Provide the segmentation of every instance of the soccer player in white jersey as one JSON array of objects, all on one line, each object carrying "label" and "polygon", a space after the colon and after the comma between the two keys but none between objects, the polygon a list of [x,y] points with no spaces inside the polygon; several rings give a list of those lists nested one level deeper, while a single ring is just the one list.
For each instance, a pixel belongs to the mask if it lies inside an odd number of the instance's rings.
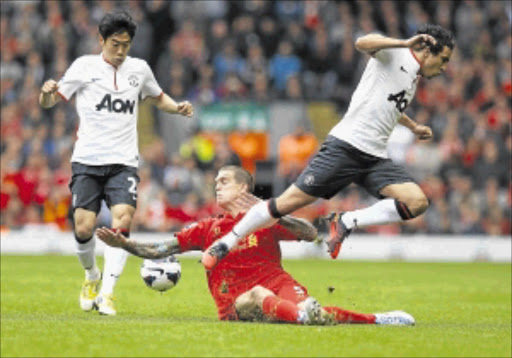
[{"label": "soccer player in white jersey", "polygon": [[97,308],[100,314],[116,315],[113,298],[114,287],[125,266],[127,254],[124,250],[105,247],[103,276],[97,266],[95,259],[95,240],[93,236],[96,217],[100,209],[101,200],[105,200],[110,208],[112,216],[112,227],[128,235],[136,206],[138,177],[137,172],[139,158],[138,151],[137,122],[139,99],[155,105],[161,110],[189,117],[193,116],[193,108],[188,101],[177,103],[162,91],[147,63],[143,60],[127,56],[137,27],[129,14],[123,11],[115,11],[104,16],[99,25],[99,41],[102,48],[101,54],[81,56],[75,60],[58,83],[51,79],[43,84],[39,100],[41,107],[50,108],[62,99],[67,102],[76,92],[76,106],[80,122],[72,158],[72,176],[71,183],[73,218],[77,254],[80,262],[85,271],[85,280],[79,298],[81,309],[87,311]]},{"label": "soccer player in white jersey", "polygon": [[244,218],[235,225],[232,231],[213,244],[203,253],[202,262],[206,268],[214,267],[240,239],[260,228],[271,226],[277,219],[313,202],[319,197],[328,199],[353,182],[363,187],[370,193],[381,200],[368,208],[332,215],[331,220],[330,238],[327,244],[332,258],[337,258],[343,241],[350,233],[353,228],[374,225],[399,222],[417,217],[427,209],[428,200],[421,189],[401,166],[394,163],[388,158],[386,150],[388,139],[394,127],[399,123],[407,127],[420,139],[429,139],[433,136],[430,128],[416,123],[403,112],[415,94],[417,83],[420,77],[430,78],[441,74],[445,69],[455,44],[451,33],[438,25],[425,25],[412,37],[406,40],[395,39],[375,34],[368,34],[358,39],[355,44],[357,49],[372,56],[354,93],[347,112],[342,120],[333,128],[317,153],[296,181],[280,196],[254,206],[247,213]]}]

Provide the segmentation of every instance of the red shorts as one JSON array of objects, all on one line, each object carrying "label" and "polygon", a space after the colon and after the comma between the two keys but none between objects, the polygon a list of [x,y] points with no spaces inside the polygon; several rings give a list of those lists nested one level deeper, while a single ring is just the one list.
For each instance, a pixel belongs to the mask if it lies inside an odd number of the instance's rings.
[{"label": "red shorts", "polygon": [[272,281],[268,286],[264,286],[273,292],[279,297],[293,302],[297,304],[303,301],[308,297],[308,293],[306,288],[296,281],[289,275],[285,274],[287,275],[282,275]]},{"label": "red shorts", "polygon": [[[306,288],[296,281],[288,274],[286,273],[278,276],[267,282],[259,284],[273,292],[278,297],[291,301],[296,304],[297,304],[303,301],[309,296]],[[238,320],[238,315],[234,304],[224,308],[224,313],[219,315],[220,320],[229,320],[234,321]]]}]

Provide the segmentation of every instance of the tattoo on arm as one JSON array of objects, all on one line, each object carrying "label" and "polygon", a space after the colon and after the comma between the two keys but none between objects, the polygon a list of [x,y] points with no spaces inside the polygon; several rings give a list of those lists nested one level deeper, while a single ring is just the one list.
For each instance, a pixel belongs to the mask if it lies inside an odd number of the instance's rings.
[{"label": "tattoo on arm", "polygon": [[288,215],[283,217],[279,220],[279,224],[294,234],[300,240],[310,241],[314,241],[318,234],[317,230],[311,223],[304,219],[296,218]]},{"label": "tattoo on arm", "polygon": [[127,251],[135,255],[143,258],[154,259],[167,257],[173,254],[180,253],[180,246],[178,241],[176,237],[167,240],[161,241],[151,241],[145,242],[137,241],[132,239],[127,241],[123,247]]}]

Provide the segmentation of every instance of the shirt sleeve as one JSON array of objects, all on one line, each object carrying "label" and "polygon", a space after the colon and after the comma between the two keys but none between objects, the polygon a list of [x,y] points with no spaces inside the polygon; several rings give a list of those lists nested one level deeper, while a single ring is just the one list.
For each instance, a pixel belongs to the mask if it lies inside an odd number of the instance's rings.
[{"label": "shirt sleeve", "polygon": [[82,87],[85,82],[83,65],[83,61],[81,58],[77,58],[71,65],[67,70],[63,76],[58,83],[58,89],[57,93],[65,100],[68,101],[74,93]]},{"label": "shirt sleeve", "polygon": [[407,56],[407,52],[410,52],[408,48],[385,48],[387,49],[382,49],[377,52],[374,57],[377,60],[383,64],[387,66],[397,62],[398,61],[405,56]]},{"label": "shirt sleeve", "polygon": [[206,245],[208,233],[211,225],[211,220],[204,220],[197,223],[192,224],[182,230],[176,234],[180,247],[181,252],[189,251],[194,250],[204,250]]},{"label": "shirt sleeve", "polygon": [[144,82],[141,89],[141,95],[142,99],[146,98],[147,96],[156,97],[160,96],[163,92],[161,88],[157,82],[153,73],[151,69],[147,63],[143,63],[145,64],[144,69],[145,67],[145,75]]}]

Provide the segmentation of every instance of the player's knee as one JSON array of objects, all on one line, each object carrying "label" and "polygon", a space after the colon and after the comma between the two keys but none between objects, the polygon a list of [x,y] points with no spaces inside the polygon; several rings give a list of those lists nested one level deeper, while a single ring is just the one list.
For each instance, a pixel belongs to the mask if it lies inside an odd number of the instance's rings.
[{"label": "player's knee", "polygon": [[126,229],[130,228],[132,222],[133,216],[133,212],[128,209],[124,209],[126,210],[121,209],[116,211],[117,212],[113,212],[113,225],[111,226],[118,228],[126,228]]},{"label": "player's knee", "polygon": [[239,307],[256,306],[260,306],[263,304],[263,300],[268,296],[273,294],[271,291],[261,286],[258,285],[239,296],[235,303],[238,309]]},{"label": "player's knee", "polygon": [[264,299],[268,296],[273,294],[271,291],[261,286],[257,285],[258,286],[255,286],[250,290],[251,294],[251,299],[259,305],[261,305]]},{"label": "player's knee", "polygon": [[235,307],[238,313],[243,316],[244,315],[248,314],[257,306],[254,300],[252,291],[247,291],[240,295],[235,301]]},{"label": "player's knee", "polygon": [[427,197],[421,192],[409,197],[405,200],[403,202],[412,215],[412,217],[416,217],[419,216],[424,213],[427,209],[429,205],[429,201]]},{"label": "player's knee", "polygon": [[91,225],[87,223],[83,222],[84,223],[76,223],[75,226],[75,235],[77,239],[78,240],[85,241],[91,238],[93,234],[94,226],[93,224]]}]

